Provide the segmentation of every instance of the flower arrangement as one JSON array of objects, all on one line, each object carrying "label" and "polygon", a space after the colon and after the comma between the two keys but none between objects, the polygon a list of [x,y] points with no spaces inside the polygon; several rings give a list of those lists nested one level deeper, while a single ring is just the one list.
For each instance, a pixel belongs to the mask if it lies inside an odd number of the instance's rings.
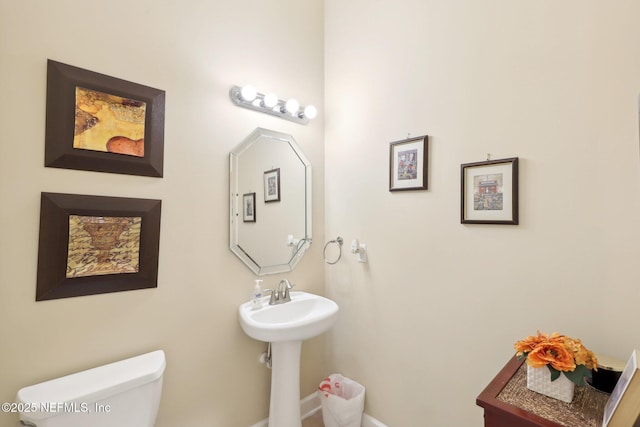
[{"label": "flower arrangement", "polygon": [[561,373],[578,386],[583,385],[584,378],[591,378],[591,370],[597,370],[597,358],[593,352],[584,347],[581,341],[555,332],[551,335],[545,334],[538,331],[537,336],[530,336],[525,339],[516,342],[514,346],[519,360],[526,358],[528,366],[539,368],[547,365],[551,375],[551,381],[557,380]]}]

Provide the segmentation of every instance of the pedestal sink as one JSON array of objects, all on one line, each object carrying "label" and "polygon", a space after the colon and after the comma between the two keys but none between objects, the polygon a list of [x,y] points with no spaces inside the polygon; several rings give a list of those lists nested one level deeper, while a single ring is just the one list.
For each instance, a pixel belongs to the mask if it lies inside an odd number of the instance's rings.
[{"label": "pedestal sink", "polygon": [[301,427],[300,400],[300,358],[302,341],[319,335],[331,328],[337,319],[338,305],[330,299],[317,295],[300,291],[291,292],[291,301],[274,305],[268,305],[268,297],[264,298],[262,309],[253,310],[250,301],[239,306],[239,319],[241,327],[248,336],[257,340],[271,343],[272,355],[272,370],[269,427]]}]

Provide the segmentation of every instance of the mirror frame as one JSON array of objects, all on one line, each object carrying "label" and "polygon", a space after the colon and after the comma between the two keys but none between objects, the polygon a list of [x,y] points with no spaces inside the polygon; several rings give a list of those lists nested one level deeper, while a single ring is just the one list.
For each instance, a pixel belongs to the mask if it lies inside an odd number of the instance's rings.
[{"label": "mirror frame", "polygon": [[[258,127],[237,146],[230,153],[229,174],[230,196],[229,202],[230,210],[230,220],[229,247],[234,254],[258,276],[288,272],[293,270],[311,244],[312,240],[312,200],[311,165],[292,136],[284,133]],[[238,186],[237,167],[241,154],[262,138],[270,139],[287,143],[301,162],[305,170],[305,235],[300,240],[290,260],[282,264],[268,265],[260,265],[242,248],[238,239],[238,228],[242,218],[240,214],[242,204],[240,192]]]}]

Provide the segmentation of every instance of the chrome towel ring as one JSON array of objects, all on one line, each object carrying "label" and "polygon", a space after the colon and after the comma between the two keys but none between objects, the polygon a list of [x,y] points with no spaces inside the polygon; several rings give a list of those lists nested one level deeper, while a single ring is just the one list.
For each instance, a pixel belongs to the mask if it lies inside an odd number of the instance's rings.
[{"label": "chrome towel ring", "polygon": [[[337,263],[341,258],[342,252],[341,253],[341,249],[343,242],[343,240],[339,235],[336,239],[328,241],[325,245],[323,251],[323,256],[326,263],[332,265]],[[331,244],[337,244],[338,246],[339,252],[338,257],[333,261],[329,261],[327,258],[326,253],[327,247]]]}]

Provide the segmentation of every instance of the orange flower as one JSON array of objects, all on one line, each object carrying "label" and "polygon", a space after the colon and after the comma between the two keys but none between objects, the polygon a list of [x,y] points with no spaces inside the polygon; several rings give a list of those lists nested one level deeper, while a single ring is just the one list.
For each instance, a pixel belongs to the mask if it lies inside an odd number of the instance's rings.
[{"label": "orange flower", "polygon": [[523,340],[517,341],[514,346],[517,352],[518,356],[531,351],[539,345],[547,340],[547,335],[541,334],[538,330],[538,336],[530,336]]},{"label": "orange flower", "polygon": [[527,359],[527,365],[534,367],[542,367],[549,364],[555,369],[559,371],[573,371],[576,367],[574,360],[573,353],[566,348],[562,343],[556,342],[547,342],[541,344],[529,353]]},{"label": "orange flower", "polygon": [[536,336],[530,336],[523,340],[516,342],[514,346],[518,354],[516,355],[520,356],[525,353],[529,353],[535,349],[540,345],[546,343],[562,343],[563,337],[556,332],[550,336],[547,334],[542,333],[538,331]]},{"label": "orange flower", "polygon": [[597,370],[597,359],[594,353],[590,350],[586,349],[579,339],[573,339],[567,337],[565,340],[565,345],[569,350],[573,352],[574,357],[576,365],[585,365],[586,368],[593,370]]},{"label": "orange flower", "polygon": [[594,353],[584,347],[580,340],[561,335],[555,332],[551,335],[545,334],[538,331],[537,336],[530,336],[523,340],[516,342],[514,346],[517,352],[517,356],[526,356],[528,365],[534,367],[540,367],[548,365],[559,371],[574,371],[577,365],[583,365],[588,369],[593,370],[597,370],[597,359]]}]

